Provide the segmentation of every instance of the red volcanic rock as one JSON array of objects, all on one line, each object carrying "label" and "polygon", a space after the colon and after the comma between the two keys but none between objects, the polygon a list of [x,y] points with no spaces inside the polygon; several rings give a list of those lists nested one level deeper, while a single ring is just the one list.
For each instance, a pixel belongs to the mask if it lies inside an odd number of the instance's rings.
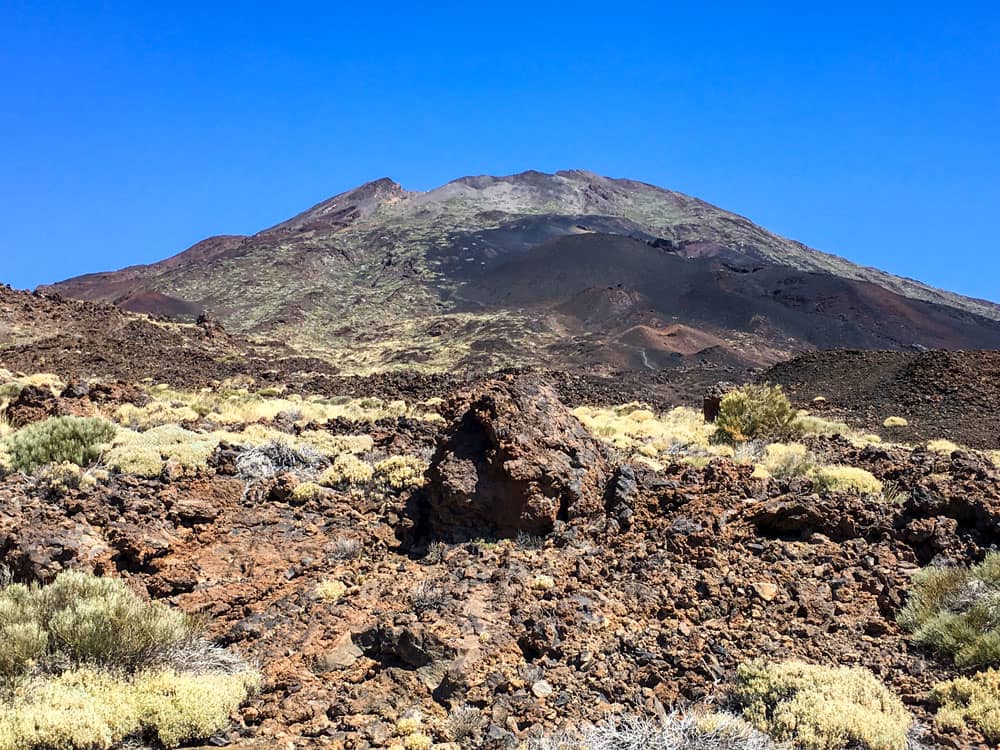
[{"label": "red volcanic rock", "polygon": [[429,470],[428,499],[432,529],[439,534],[471,535],[483,531],[507,536],[522,532],[541,535],[551,531],[557,520],[567,520],[601,511],[604,491],[612,472],[602,447],[559,400],[552,387],[532,380],[489,380],[456,397],[448,408],[454,421],[440,441]]}]

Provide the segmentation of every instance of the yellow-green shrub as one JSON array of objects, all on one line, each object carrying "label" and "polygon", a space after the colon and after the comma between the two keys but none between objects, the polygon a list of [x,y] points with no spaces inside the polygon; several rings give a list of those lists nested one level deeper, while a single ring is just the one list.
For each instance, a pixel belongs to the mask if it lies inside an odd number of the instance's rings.
[{"label": "yellow-green shrub", "polygon": [[731,391],[722,397],[718,416],[715,422],[719,436],[731,442],[741,442],[754,439],[782,439],[793,433],[793,422],[797,415],[780,386],[748,384]]},{"label": "yellow-green shrub", "polygon": [[343,453],[360,454],[372,451],[375,443],[370,435],[335,435],[325,431],[317,430],[308,430],[301,433],[298,437],[299,441],[313,448],[323,455],[329,457],[336,457]]},{"label": "yellow-green shrub", "polygon": [[791,434],[800,435],[847,435],[851,433],[851,429],[846,423],[829,420],[814,416],[804,412],[799,412],[791,423]]},{"label": "yellow-green shrub", "polygon": [[81,466],[93,461],[99,456],[102,445],[108,443],[115,434],[115,426],[102,418],[65,416],[51,418],[31,424],[6,437],[3,441],[13,469],[29,473],[47,464],[68,462]]},{"label": "yellow-green shrub", "polygon": [[116,421],[133,429],[144,430],[167,424],[175,424],[196,421],[200,415],[197,411],[184,404],[176,405],[168,401],[154,399],[144,406],[137,406],[133,404],[123,404],[116,410],[114,417]]},{"label": "yellow-green shrub", "polygon": [[970,677],[962,677],[936,685],[932,690],[931,697],[940,706],[934,720],[941,726],[960,729],[965,724],[972,724],[989,742],[1000,743],[1000,669],[991,669],[976,674]]},{"label": "yellow-green shrub", "polygon": [[951,441],[944,439],[935,440],[929,441],[927,445],[927,449],[932,452],[947,456],[949,456],[954,452],[961,449],[959,445]]},{"label": "yellow-green shrub", "polygon": [[813,467],[815,458],[804,445],[794,443],[788,444],[774,443],[767,446],[761,463],[761,465],[769,475],[779,478],[789,478],[806,475]]},{"label": "yellow-green shrub", "polygon": [[168,458],[176,461],[184,470],[193,472],[205,467],[209,458],[218,446],[223,435],[219,433],[197,433],[175,425],[162,425],[143,432],[137,432],[122,429],[117,432],[113,445],[104,458],[107,465],[119,472],[154,478],[160,475]]},{"label": "yellow-green shrub", "polygon": [[868,471],[855,467],[840,465],[828,465],[814,468],[810,474],[819,492],[841,492],[864,495],[881,493],[883,489],[883,483]]},{"label": "yellow-green shrub", "polygon": [[982,563],[970,568],[958,566],[924,568],[913,577],[913,588],[907,603],[899,617],[900,624],[911,632],[915,642],[954,659],[957,664],[964,666],[1000,664],[1000,553],[993,552],[987,555]]},{"label": "yellow-green shrub", "polygon": [[372,480],[374,473],[372,466],[350,453],[342,453],[335,458],[331,466],[322,472],[317,481],[322,485],[330,487],[356,486],[366,484]]},{"label": "yellow-green shrub", "polygon": [[179,673],[172,670],[139,673],[133,677],[118,676],[84,667],[49,679],[35,679],[20,688],[0,713],[0,750],[109,750],[129,738],[151,734],[165,747],[173,748],[184,742],[206,738],[225,728],[231,714],[258,683],[258,676],[252,672],[201,674]]},{"label": "yellow-green shrub", "polygon": [[904,427],[908,426],[908,420],[902,417],[896,416],[890,416],[885,419],[883,423],[883,427],[888,428]]},{"label": "yellow-green shrub", "polygon": [[803,750],[846,750],[850,748],[865,748],[869,750],[905,750],[912,718],[899,699],[866,670],[858,668],[832,668],[796,662],[777,664],[744,664],[738,668],[737,679],[732,691],[732,698],[746,720],[778,741],[786,741]]},{"label": "yellow-green shrub", "polygon": [[390,489],[397,491],[421,486],[424,481],[424,473],[428,465],[416,456],[396,455],[375,463],[373,477],[376,482]]},{"label": "yellow-green shrub", "polygon": [[314,482],[303,482],[294,487],[291,494],[291,499],[295,502],[302,503],[317,499],[322,496],[324,490],[322,486]]}]

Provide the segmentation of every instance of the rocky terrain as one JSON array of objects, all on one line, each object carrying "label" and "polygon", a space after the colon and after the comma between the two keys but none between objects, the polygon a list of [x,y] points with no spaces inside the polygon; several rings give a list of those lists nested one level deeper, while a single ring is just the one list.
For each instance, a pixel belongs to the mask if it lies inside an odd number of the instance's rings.
[{"label": "rocky terrain", "polygon": [[[201,617],[216,643],[233,648],[261,667],[262,686],[212,744],[240,747],[402,747],[398,721],[420,715],[420,732],[440,747],[514,748],[556,728],[582,726],[618,713],[654,716],[722,700],[738,666],[757,660],[865,667],[903,701],[924,747],[986,747],[974,724],[957,729],[937,723],[933,686],[969,671],[914,643],[897,621],[918,569],[933,562],[977,563],[998,543],[1000,476],[990,451],[1000,447],[989,395],[997,390],[997,361],[992,353],[825,352],[810,354],[751,376],[784,384],[798,406],[809,409],[813,425],[799,440],[816,464],[862,468],[884,489],[876,494],[823,489],[814,475],[768,476],[763,445],[732,449],[705,441],[712,428],[700,420],[701,396],[723,369],[585,374],[536,369],[438,374],[403,372],[354,377],[263,338],[247,339],[209,321],[186,324],[125,312],[113,306],[3,289],[2,426],[8,435],[64,414],[111,419],[117,437],[79,481],[57,484],[40,473],[9,472],[0,482],[0,564],[15,581],[48,581],[67,568],[124,578],[136,591]],[[884,427],[888,416],[906,417],[907,427]],[[949,438],[955,446],[927,445],[931,438]]]},{"label": "rocky terrain", "polygon": [[[761,658],[866,667],[902,698],[933,747],[986,747],[973,729],[960,733],[936,729],[928,689],[961,671],[910,642],[896,621],[915,570],[939,557],[973,563],[996,543],[1000,519],[1000,472],[984,455],[961,450],[948,455],[895,445],[855,445],[845,437],[816,435],[805,440],[821,459],[863,468],[896,488],[900,498],[818,493],[809,479],[754,478],[752,466],[724,457],[693,465],[681,454],[657,471],[635,462],[589,433],[543,379],[513,375],[469,385],[440,406],[441,421],[402,417],[292,424],[279,414],[266,426],[289,434],[369,435],[372,455],[419,457],[427,467],[426,478],[395,489],[296,489],[309,481],[307,466],[253,480],[239,467],[243,446],[221,442],[202,467],[186,468],[168,460],[154,477],[114,471],[95,484],[54,495],[19,473],[0,481],[0,560],[17,580],[50,580],[60,569],[73,568],[124,577],[133,587],[205,618],[219,643],[235,647],[260,665],[265,677],[260,693],[241,709],[231,731],[216,740],[239,747],[391,747],[398,719],[420,712],[424,730],[445,748],[460,722],[472,725],[462,747],[508,748],[547,729],[590,721],[621,711],[653,715],[717,697],[738,664]],[[60,413],[109,413],[122,404],[151,402],[134,388],[71,386],[59,397],[31,390],[11,415],[27,422],[24,402],[34,400],[34,420]]]},{"label": "rocky terrain", "polygon": [[531,172],[505,177],[465,177],[425,193],[412,192],[385,178],[336,196],[279,225],[250,236],[214,236],[160,263],[69,279],[50,288],[68,297],[115,303],[123,309],[191,321],[204,312],[235,333],[279,340],[327,361],[343,374],[367,374],[389,370],[490,370],[510,366],[608,374],[618,369],[654,372],[712,367],[729,372],[728,380],[743,377],[747,369],[774,364],[794,352],[831,348],[934,349],[983,349],[1000,347],[1000,308],[854,264],[768,232],[744,218],[691,197],[638,182],[573,170],[551,174]]}]

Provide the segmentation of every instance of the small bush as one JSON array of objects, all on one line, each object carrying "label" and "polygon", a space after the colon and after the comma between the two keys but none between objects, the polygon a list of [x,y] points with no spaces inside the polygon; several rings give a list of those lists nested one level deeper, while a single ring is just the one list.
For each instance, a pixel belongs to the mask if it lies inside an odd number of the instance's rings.
[{"label": "small bush", "polygon": [[13,470],[30,473],[47,464],[67,462],[82,466],[94,461],[100,454],[101,446],[111,441],[115,433],[115,427],[104,419],[67,416],[50,418],[27,426],[3,439]]},{"label": "small bush", "polygon": [[335,458],[331,466],[319,475],[318,481],[322,485],[335,488],[364,485],[371,481],[374,475],[374,469],[368,464],[351,453],[342,453]]},{"label": "small bush", "polygon": [[890,428],[907,427],[909,423],[907,419],[897,416],[890,416],[885,419],[883,423],[883,427]]},{"label": "small bush", "polygon": [[374,447],[374,442],[372,437],[368,435],[336,435],[320,430],[309,430],[301,433],[298,437],[299,442],[308,445],[327,457],[336,457],[343,453],[360,454],[372,451]]},{"label": "small bush", "polygon": [[94,486],[96,482],[93,476],[84,472],[78,465],[67,462],[57,464],[48,464],[37,471],[35,477],[35,485],[50,497],[61,497],[71,490]]},{"label": "small bush", "polygon": [[814,466],[815,458],[804,445],[795,443],[789,444],[774,443],[767,446],[765,450],[761,465],[770,475],[780,479],[786,479],[806,475]]},{"label": "small bush", "polygon": [[8,584],[0,593],[0,750],[106,750],[131,738],[154,737],[166,748],[212,735],[226,726],[230,716],[259,679],[238,657],[199,638],[189,618],[161,603],[141,601],[123,582],[67,570],[46,587]]},{"label": "small bush", "polygon": [[425,462],[415,456],[399,455],[389,457],[375,464],[374,468],[373,477],[376,482],[392,490],[398,491],[421,486],[424,481],[424,473],[427,467]]},{"label": "small bush", "polygon": [[906,750],[912,718],[901,702],[868,671],[860,668],[831,668],[795,662],[774,665],[746,664],[738,668],[732,699],[746,720],[776,740],[791,743],[804,750],[845,750],[856,748],[868,750]]},{"label": "small bush", "polygon": [[[0,677],[10,682],[22,676],[26,665],[24,644],[31,642],[44,648],[31,652],[29,661],[71,662],[92,664],[110,669],[133,671],[141,666],[166,662],[172,649],[193,635],[193,625],[184,614],[159,603],[140,600],[120,579],[100,578],[74,571],[60,573],[52,584],[43,587],[12,584],[0,591],[0,665],[4,665]],[[20,643],[13,656],[5,655],[7,640]]]},{"label": "small bush", "polygon": [[314,482],[304,482],[295,486],[291,494],[291,500],[296,503],[305,503],[322,497],[324,490],[322,486]]},{"label": "small bush", "polygon": [[151,733],[163,747],[172,748],[184,742],[206,738],[225,728],[229,722],[229,716],[258,682],[254,673],[195,675],[166,670],[139,674],[130,678],[85,668],[64,673],[54,678],[32,680],[0,714],[0,750],[108,750],[131,738]]},{"label": "small bush", "polygon": [[797,435],[847,435],[851,434],[851,429],[846,423],[828,420],[801,412],[792,420],[791,433]]},{"label": "small bush", "polygon": [[962,677],[936,685],[931,692],[931,697],[940,706],[934,721],[943,727],[960,729],[966,724],[972,724],[989,742],[1000,743],[1000,670],[992,669],[967,677]]},{"label": "small bush", "polygon": [[121,429],[116,436],[113,446],[105,457],[108,466],[119,472],[145,477],[156,477],[160,475],[167,460],[173,460],[186,472],[193,473],[207,467],[208,460],[219,444],[219,434],[207,434],[190,431],[179,426],[167,424],[152,428],[143,433]]},{"label": "small bush", "polygon": [[715,423],[720,437],[731,442],[742,442],[759,438],[781,440],[794,433],[793,422],[797,415],[780,386],[758,385],[748,384],[729,392],[722,398],[719,413]]},{"label": "small bush", "polygon": [[829,465],[815,468],[810,474],[819,492],[840,492],[863,495],[881,493],[884,485],[868,471],[855,467],[839,465]]},{"label": "small bush", "polygon": [[347,591],[347,586],[339,580],[332,578],[320,582],[316,587],[315,591],[317,597],[325,601],[335,602],[340,600]]},{"label": "small bush", "polygon": [[928,441],[927,447],[928,451],[940,454],[945,456],[949,456],[956,451],[961,450],[961,447],[957,444],[951,441],[943,439],[936,440]]},{"label": "small bush", "polygon": [[913,591],[899,617],[900,624],[912,633],[912,638],[915,642],[951,658],[960,666],[977,666],[989,664],[1000,664],[1000,553],[993,552],[987,555],[982,564],[969,568],[956,566],[926,568],[913,577]]},{"label": "small bush", "polygon": [[255,481],[269,478],[281,472],[301,467],[315,467],[324,463],[323,457],[314,449],[308,445],[294,446],[285,441],[272,439],[258,446],[246,449],[237,457],[236,465],[239,476],[246,481]]}]

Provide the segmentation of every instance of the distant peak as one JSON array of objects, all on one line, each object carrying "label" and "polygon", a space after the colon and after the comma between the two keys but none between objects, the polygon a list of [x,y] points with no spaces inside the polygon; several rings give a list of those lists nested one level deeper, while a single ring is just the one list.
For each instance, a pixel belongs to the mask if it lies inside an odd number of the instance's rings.
[{"label": "distant peak", "polygon": [[403,187],[390,178],[384,177],[366,183],[356,188],[340,193],[317,204],[306,211],[265,231],[300,231],[310,228],[345,226],[360,218],[368,217],[380,206],[387,202],[405,197],[409,194]]}]

